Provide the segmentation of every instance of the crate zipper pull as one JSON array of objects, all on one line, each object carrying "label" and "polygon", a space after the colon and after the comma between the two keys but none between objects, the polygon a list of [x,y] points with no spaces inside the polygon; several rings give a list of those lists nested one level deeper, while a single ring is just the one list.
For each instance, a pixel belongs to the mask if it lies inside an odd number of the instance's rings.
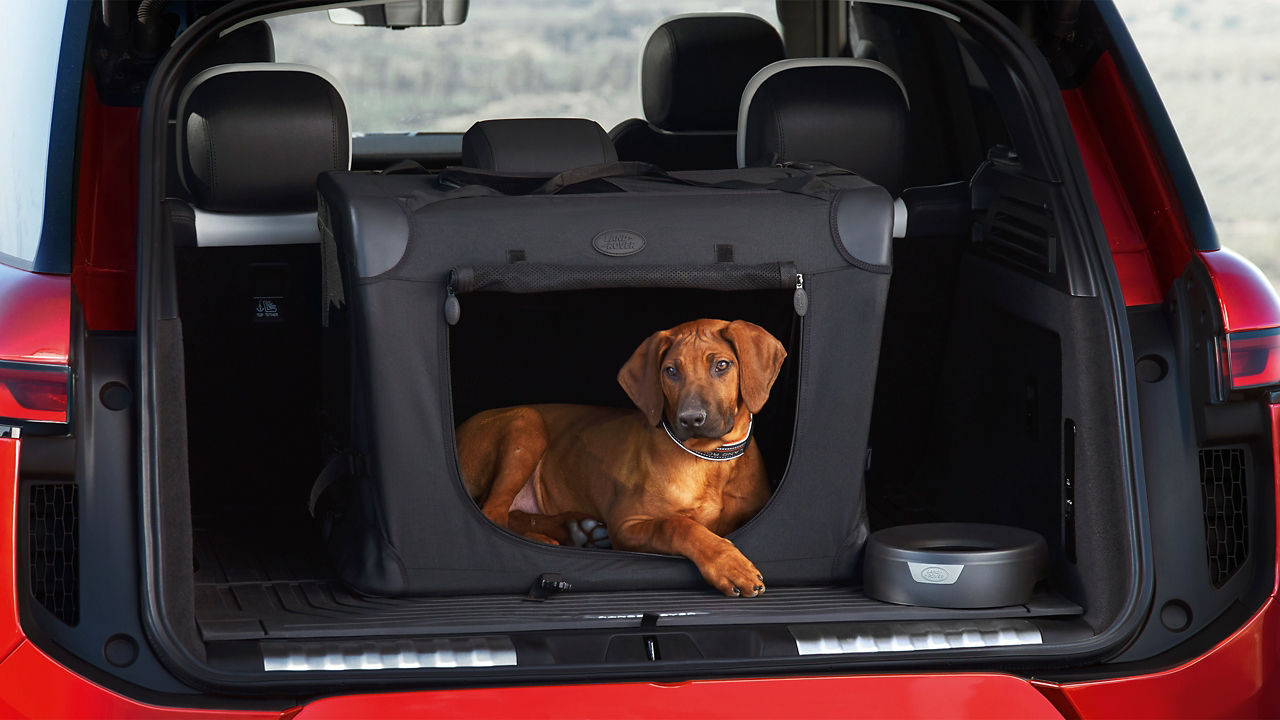
[{"label": "crate zipper pull", "polygon": [[450,275],[450,279],[447,286],[447,296],[444,305],[444,316],[448,325],[453,326],[457,324],[460,318],[461,309],[460,304],[455,292],[455,284],[457,277],[457,270],[451,270]]},{"label": "crate zipper pull", "polygon": [[802,274],[797,272],[795,278],[795,289],[793,295],[793,306],[795,311],[798,316],[802,317],[806,315],[809,304],[809,300],[808,295],[804,287],[804,279]]}]

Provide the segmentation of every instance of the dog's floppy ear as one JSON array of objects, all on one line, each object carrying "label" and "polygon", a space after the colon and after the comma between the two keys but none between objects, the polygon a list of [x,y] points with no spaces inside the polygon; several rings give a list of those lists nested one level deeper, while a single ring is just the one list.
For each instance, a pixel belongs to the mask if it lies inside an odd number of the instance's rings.
[{"label": "dog's floppy ear", "polygon": [[649,424],[656,425],[660,422],[664,405],[664,398],[659,379],[659,364],[672,342],[669,331],[663,330],[648,337],[634,352],[618,373],[617,379],[635,405],[644,413]]},{"label": "dog's floppy ear", "polygon": [[758,413],[767,400],[771,389],[779,373],[781,365],[787,354],[782,344],[764,329],[750,322],[738,320],[729,323],[722,331],[723,336],[732,344],[738,360],[740,392],[751,413]]}]

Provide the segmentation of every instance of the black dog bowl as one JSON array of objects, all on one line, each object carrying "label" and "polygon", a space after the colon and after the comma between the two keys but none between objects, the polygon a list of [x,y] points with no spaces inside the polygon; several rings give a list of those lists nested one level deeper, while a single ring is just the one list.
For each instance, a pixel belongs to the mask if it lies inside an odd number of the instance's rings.
[{"label": "black dog bowl", "polygon": [[947,608],[976,608],[1009,606],[1027,603],[1036,582],[1044,577],[1047,560],[1047,546],[1043,536],[1024,529],[999,525],[964,523],[936,523],[891,527],[873,533],[867,542],[864,566],[864,592],[872,598],[891,603]]}]

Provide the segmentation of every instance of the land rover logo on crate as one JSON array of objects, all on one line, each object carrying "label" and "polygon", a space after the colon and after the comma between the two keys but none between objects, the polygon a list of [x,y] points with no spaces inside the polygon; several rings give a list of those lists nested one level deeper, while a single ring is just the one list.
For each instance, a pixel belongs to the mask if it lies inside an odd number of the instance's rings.
[{"label": "land rover logo on crate", "polygon": [[600,232],[592,239],[592,245],[598,252],[610,256],[618,257],[636,254],[644,248],[646,243],[645,238],[637,232],[618,229],[613,229]]}]

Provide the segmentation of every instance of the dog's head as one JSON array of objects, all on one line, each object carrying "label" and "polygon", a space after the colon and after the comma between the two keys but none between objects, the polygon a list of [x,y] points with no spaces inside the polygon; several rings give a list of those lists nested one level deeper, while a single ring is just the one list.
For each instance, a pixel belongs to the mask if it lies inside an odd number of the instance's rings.
[{"label": "dog's head", "polygon": [[781,343],[761,327],[749,322],[700,319],[652,334],[639,346],[618,374],[618,381],[651,425],[657,425],[664,416],[677,438],[683,441],[691,437],[718,438],[732,431],[740,408],[744,406],[752,413],[761,411],[787,354]]}]

